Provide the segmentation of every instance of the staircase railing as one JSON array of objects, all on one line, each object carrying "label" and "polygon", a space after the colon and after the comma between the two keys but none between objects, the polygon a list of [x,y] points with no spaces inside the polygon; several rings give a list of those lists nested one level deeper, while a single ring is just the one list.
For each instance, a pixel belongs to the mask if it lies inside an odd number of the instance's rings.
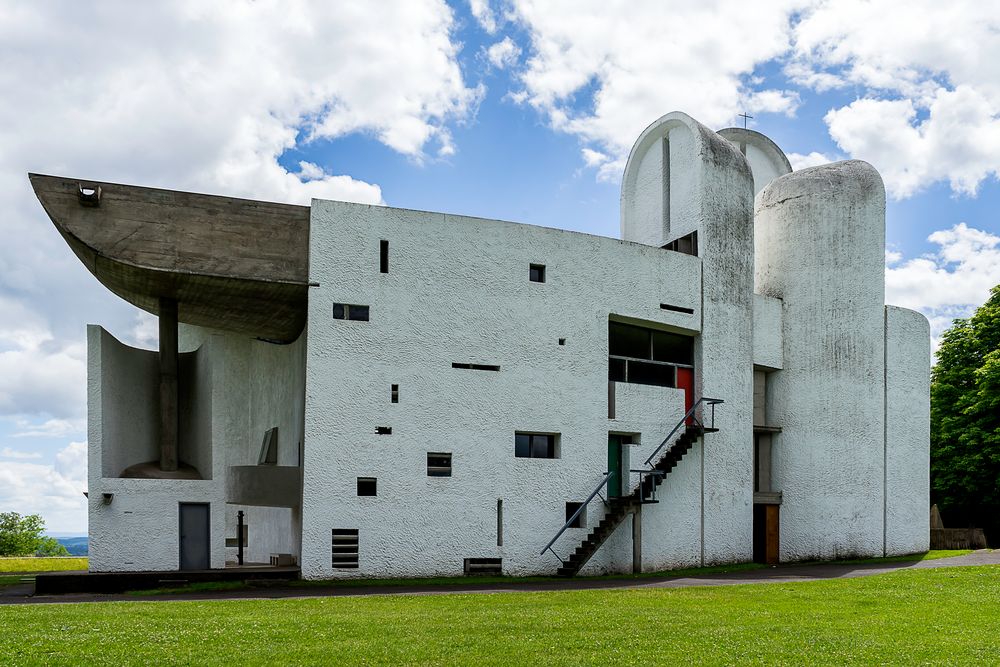
[{"label": "staircase railing", "polygon": [[[704,422],[696,414],[697,408],[703,404],[711,406],[710,420],[712,425],[707,428],[714,428],[714,405],[724,403],[723,399],[703,397],[696,401],[654,451],[646,461],[646,466],[650,463],[681,427],[685,425],[689,419],[706,428]],[[551,547],[565,531],[574,524],[577,519],[589,504],[609,482],[612,472],[606,472],[601,481],[586,499],[540,552],[540,555],[544,555],[546,551],[550,551],[562,562],[566,562]],[[629,470],[640,474],[640,490],[642,486],[642,475],[663,476],[662,472],[643,470]],[[655,483],[653,495],[655,499]]]},{"label": "staircase railing", "polygon": [[572,525],[588,505],[608,483],[613,472],[605,472],[603,479],[557,533],[541,551],[539,555],[544,555],[546,550],[551,551],[560,561],[564,561],[551,547],[565,531],[568,528]]},{"label": "staircase railing", "polygon": [[[653,460],[679,430],[691,420],[703,428],[714,428],[714,405],[724,403],[723,399],[705,397],[701,397],[691,406],[680,420],[647,459],[644,464],[650,465]],[[697,409],[703,404],[711,406],[711,414],[710,412],[711,425],[706,427],[703,420],[697,416]]]}]

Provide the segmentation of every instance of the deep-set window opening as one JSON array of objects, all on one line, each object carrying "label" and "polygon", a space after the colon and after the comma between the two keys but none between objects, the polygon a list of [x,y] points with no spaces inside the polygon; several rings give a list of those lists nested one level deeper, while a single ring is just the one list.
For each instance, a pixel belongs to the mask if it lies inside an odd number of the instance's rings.
[{"label": "deep-set window opening", "polygon": [[357,477],[357,496],[377,496],[377,478],[371,477]]},{"label": "deep-set window opening", "polygon": [[558,448],[558,434],[543,433],[515,432],[515,456],[521,458],[538,458],[553,459],[559,457]]},{"label": "deep-set window opening", "polygon": [[332,310],[333,319],[343,320],[364,321],[369,321],[369,305],[363,305],[338,303],[334,303]]},{"label": "deep-set window opening", "polygon": [[427,475],[433,477],[450,477],[452,474],[452,453],[448,452],[427,452]]},{"label": "deep-set window opening", "polygon": [[678,387],[678,369],[693,369],[693,337],[609,320],[609,380],[615,381],[671,387]]},{"label": "deep-set window opening", "polygon": [[530,282],[545,283],[545,265],[539,264],[529,264],[529,278]]}]

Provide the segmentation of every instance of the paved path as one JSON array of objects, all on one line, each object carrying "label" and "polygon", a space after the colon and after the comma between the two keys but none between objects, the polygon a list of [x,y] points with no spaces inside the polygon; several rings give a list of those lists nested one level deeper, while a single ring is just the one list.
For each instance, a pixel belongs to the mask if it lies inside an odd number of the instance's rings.
[{"label": "paved path", "polygon": [[532,581],[488,584],[322,587],[295,588],[278,586],[245,590],[186,593],[140,597],[124,594],[75,594],[55,596],[29,596],[31,590],[18,586],[0,589],[0,604],[26,604],[131,601],[269,599],[331,597],[351,597],[377,595],[422,595],[468,593],[532,592],[578,590],[597,590],[675,588],[698,586],[717,586],[762,583],[784,583],[862,577],[903,570],[961,566],[1000,565],[1000,550],[979,550],[965,556],[923,561],[846,564],[817,563],[780,565],[759,569],[683,577],[669,576],[654,576],[639,578],[583,578],[538,582]]}]

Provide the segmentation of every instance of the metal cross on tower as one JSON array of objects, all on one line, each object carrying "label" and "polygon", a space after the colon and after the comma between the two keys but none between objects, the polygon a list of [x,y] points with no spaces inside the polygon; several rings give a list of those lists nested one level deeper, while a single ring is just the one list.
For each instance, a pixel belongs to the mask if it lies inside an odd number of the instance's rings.
[{"label": "metal cross on tower", "polygon": [[753,119],[754,117],[744,112],[745,113],[738,114],[738,116],[744,119],[744,129],[748,128],[747,127],[747,123],[748,119]]}]

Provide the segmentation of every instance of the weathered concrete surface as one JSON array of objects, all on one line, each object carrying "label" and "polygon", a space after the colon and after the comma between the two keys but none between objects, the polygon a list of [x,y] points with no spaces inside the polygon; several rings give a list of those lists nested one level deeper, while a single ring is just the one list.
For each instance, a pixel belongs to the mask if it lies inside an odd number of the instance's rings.
[{"label": "weathered concrete surface", "polygon": [[[302,575],[308,578],[461,574],[465,557],[502,557],[506,574],[551,574],[560,562],[540,550],[565,522],[565,502],[584,500],[606,472],[608,431],[642,434],[632,457],[642,461],[683,415],[678,391],[636,386],[619,394],[617,420],[608,420],[608,315],[694,333],[701,323],[699,258],[608,238],[490,220],[317,200],[313,204],[311,278],[320,284],[310,295],[307,377]],[[647,513],[644,538],[654,539],[654,512],[679,517],[680,534],[661,531],[662,553],[645,543],[644,555],[655,564],[692,563],[691,531],[698,502],[678,499]],[[514,457],[514,431],[560,433],[560,458],[550,460]],[[331,530],[335,528],[360,528],[360,569],[331,569]],[[626,571],[632,562],[627,528],[622,528],[588,565],[594,571]],[[370,304],[370,322],[332,319],[332,303]],[[427,452],[452,452],[452,477],[427,477]],[[356,477],[377,477],[377,497],[356,496]],[[581,541],[584,531],[572,528],[555,547],[565,555]],[[390,242],[390,273],[379,273],[379,240]],[[546,283],[528,281],[529,263],[546,264]],[[676,474],[687,491],[695,458],[684,460]],[[453,362],[499,365],[499,372],[451,368]],[[504,545],[497,546],[497,499],[503,499]],[[661,302],[693,308],[693,315],[661,309]],[[588,513],[588,525],[595,526],[602,512],[599,501]],[[390,403],[390,385],[399,384],[399,403]],[[376,435],[376,426],[392,426],[392,435]]]},{"label": "weathered concrete surface", "polygon": [[782,432],[773,436],[772,485],[783,492],[780,533],[782,561],[882,555],[884,536],[884,267],[884,188],[877,171],[865,162],[849,161],[807,169],[777,178],[757,196],[755,220],[755,291],[783,301],[784,367],[768,376],[768,413]]},{"label": "weathered concrete surface", "polygon": [[784,152],[768,137],[758,132],[744,128],[731,127],[719,130],[718,134],[735,145],[746,158],[753,174],[755,195],[776,178],[792,172],[792,168]]},{"label": "weathered concrete surface", "polygon": [[[180,322],[237,331],[259,337],[290,342],[297,338],[305,322],[308,266],[309,209],[305,207],[42,175],[28,174],[37,197],[62,236],[88,269],[111,291],[148,312],[158,315],[160,297],[177,300]],[[79,191],[82,185],[101,189],[100,205],[81,205]]]},{"label": "weathered concrete surface", "polygon": [[690,453],[699,456],[702,477],[698,497],[688,497],[687,504],[697,503],[701,514],[700,563],[749,561],[752,555],[752,481],[753,247],[753,181],[749,165],[735,146],[682,112],[672,112],[652,123],[637,139],[626,165],[622,188],[621,223],[622,239],[660,246],[695,231],[698,235],[698,254],[702,261],[702,334],[696,338],[696,396],[720,397],[727,402],[715,410],[718,433],[711,434]]},{"label": "weathered concrete surface", "polygon": [[885,306],[885,489],[885,555],[892,555],[919,552],[930,548],[929,446],[930,440],[930,336],[928,319],[918,312],[893,306]]}]

